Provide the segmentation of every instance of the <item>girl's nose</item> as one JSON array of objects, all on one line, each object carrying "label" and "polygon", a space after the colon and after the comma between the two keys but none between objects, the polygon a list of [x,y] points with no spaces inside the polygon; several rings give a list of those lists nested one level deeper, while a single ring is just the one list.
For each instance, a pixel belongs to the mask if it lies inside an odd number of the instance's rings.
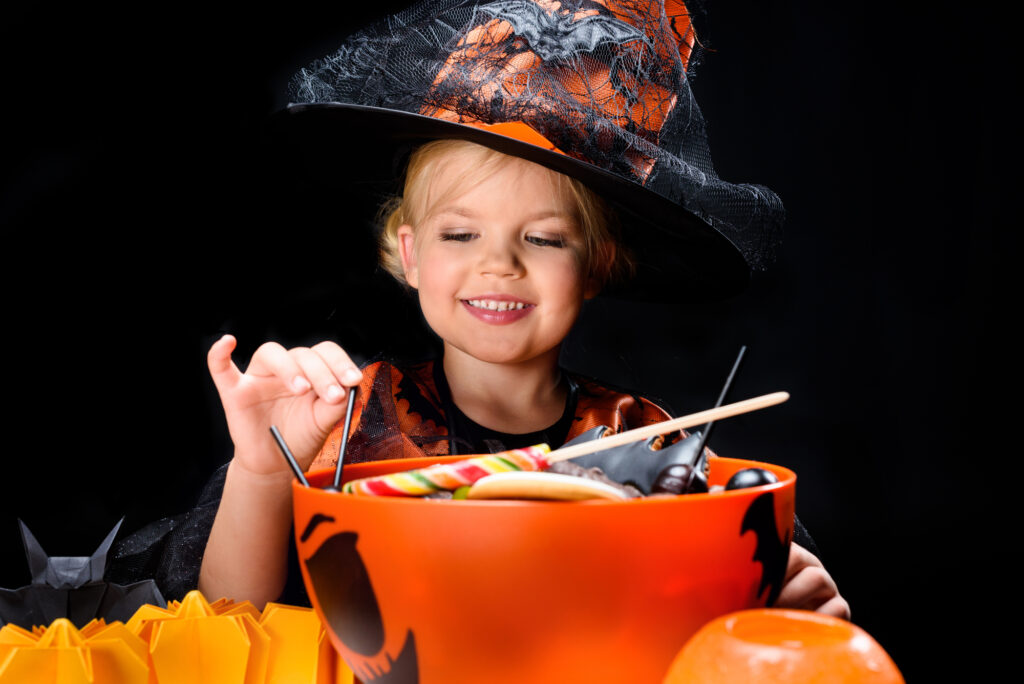
[{"label": "girl's nose", "polygon": [[501,244],[492,244],[487,247],[481,257],[480,266],[481,275],[506,278],[519,278],[524,274],[525,270],[519,257],[509,245]]}]

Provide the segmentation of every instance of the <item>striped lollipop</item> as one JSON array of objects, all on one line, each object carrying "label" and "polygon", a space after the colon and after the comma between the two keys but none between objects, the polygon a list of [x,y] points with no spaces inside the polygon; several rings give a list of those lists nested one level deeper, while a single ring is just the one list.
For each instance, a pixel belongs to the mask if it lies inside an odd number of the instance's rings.
[{"label": "striped lollipop", "polygon": [[547,444],[539,445],[492,454],[477,456],[448,464],[439,464],[419,469],[354,480],[344,484],[342,491],[351,494],[379,496],[402,496],[413,497],[424,496],[442,490],[454,490],[461,486],[470,485],[485,476],[497,473],[516,471],[544,471],[549,465],[546,455],[551,451]]}]

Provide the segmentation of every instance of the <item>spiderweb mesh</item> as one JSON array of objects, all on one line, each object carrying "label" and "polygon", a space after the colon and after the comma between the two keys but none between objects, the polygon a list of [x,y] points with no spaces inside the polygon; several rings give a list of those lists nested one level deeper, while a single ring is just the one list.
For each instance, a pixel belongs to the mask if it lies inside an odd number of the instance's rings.
[{"label": "spiderweb mesh", "polygon": [[725,234],[739,248],[750,266],[762,269],[773,256],[784,214],[780,199],[765,186],[726,183],[716,176],[708,149],[705,123],[689,87],[687,69],[694,61],[697,45],[689,11],[680,0],[429,0],[415,5],[351,36],[337,51],[300,70],[292,79],[290,95],[295,103],[339,102],[395,109],[468,125],[520,122],[543,136],[559,151],[616,174],[683,206]]},{"label": "spiderweb mesh", "polygon": [[[391,364],[375,365],[371,383],[360,388],[358,421],[346,449],[345,462],[350,463],[397,458],[412,458],[425,456],[448,455],[449,449],[446,422],[441,410],[441,401],[433,385],[423,382],[423,377],[418,384],[414,373],[394,373]],[[336,430],[325,444],[317,461],[332,465],[336,462],[341,445]]]}]

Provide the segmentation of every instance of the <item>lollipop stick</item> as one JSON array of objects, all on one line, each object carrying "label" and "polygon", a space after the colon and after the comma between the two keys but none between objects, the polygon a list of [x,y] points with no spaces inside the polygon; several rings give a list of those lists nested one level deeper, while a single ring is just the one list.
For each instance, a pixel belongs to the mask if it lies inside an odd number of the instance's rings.
[{"label": "lollipop stick", "polygon": [[303,473],[299,465],[288,447],[277,427],[272,425],[270,430],[278,446],[294,473],[297,479],[306,487],[310,486]]},{"label": "lollipop stick", "polygon": [[787,392],[776,392],[714,408],[651,425],[638,428],[607,437],[578,444],[553,451],[547,457],[548,462],[553,463],[654,436],[750,412],[785,402],[790,397]]},{"label": "lollipop stick", "polygon": [[340,491],[341,484],[343,463],[349,436],[354,407],[358,392],[358,387],[351,387],[350,392],[348,406],[347,406],[342,438],[337,461],[333,487]]},{"label": "lollipop stick", "polygon": [[[716,402],[715,407],[721,406],[731,386],[733,380],[742,360],[746,350],[745,344],[740,350],[729,375]],[[699,443],[696,452],[699,455],[697,461],[698,468],[702,462],[706,462],[704,455],[704,448],[711,430],[715,421],[709,421],[702,429]]]},{"label": "lollipop stick", "polygon": [[[716,408],[721,406],[728,392],[745,353],[746,349],[746,345],[742,345],[740,350],[732,368],[715,405]],[[711,429],[713,422],[712,420],[703,429],[705,433]]]}]

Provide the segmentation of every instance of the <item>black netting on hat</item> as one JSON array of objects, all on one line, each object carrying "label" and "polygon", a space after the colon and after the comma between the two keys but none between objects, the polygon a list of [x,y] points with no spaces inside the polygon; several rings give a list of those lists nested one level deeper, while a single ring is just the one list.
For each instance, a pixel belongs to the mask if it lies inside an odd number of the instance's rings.
[{"label": "black netting on hat", "polygon": [[687,72],[696,41],[687,8],[680,0],[517,0],[426,0],[351,36],[338,51],[297,72],[291,83],[291,95],[296,103],[342,103],[387,108],[469,125],[522,122],[543,136],[559,150],[663,196],[712,225],[732,241],[752,267],[762,268],[773,256],[784,214],[780,198],[763,186],[727,183],[718,178],[712,165],[703,118],[689,87]]}]

